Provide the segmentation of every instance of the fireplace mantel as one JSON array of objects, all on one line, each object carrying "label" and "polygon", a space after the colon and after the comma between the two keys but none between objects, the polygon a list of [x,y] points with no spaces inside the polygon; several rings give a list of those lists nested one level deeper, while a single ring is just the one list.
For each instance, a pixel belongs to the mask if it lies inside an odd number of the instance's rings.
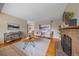
[{"label": "fireplace mantel", "polygon": [[79,29],[79,26],[67,26],[69,27],[60,28],[63,29]]}]

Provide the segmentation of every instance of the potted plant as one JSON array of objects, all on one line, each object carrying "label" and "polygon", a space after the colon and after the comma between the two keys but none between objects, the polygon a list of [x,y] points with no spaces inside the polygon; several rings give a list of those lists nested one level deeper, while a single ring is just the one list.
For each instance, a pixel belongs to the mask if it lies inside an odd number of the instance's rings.
[{"label": "potted plant", "polygon": [[70,21],[70,18],[71,20],[74,16],[74,12],[64,12],[64,16],[63,14],[65,24],[68,25]]}]

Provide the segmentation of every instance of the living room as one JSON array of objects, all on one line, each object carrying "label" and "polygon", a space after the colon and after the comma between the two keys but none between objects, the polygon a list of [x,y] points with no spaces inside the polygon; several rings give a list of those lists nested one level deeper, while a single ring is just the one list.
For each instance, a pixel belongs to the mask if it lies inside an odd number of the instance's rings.
[{"label": "living room", "polygon": [[[0,3],[0,51],[4,51],[0,53],[0,55],[11,55],[15,56],[19,55],[22,56],[20,55],[27,56],[64,56],[79,55],[78,50],[78,45],[77,47],[78,43],[77,40],[75,41],[73,40],[78,38],[79,37],[75,37],[78,35],[77,31],[78,33],[79,25],[79,19],[78,21],[79,13],[78,15],[79,9],[79,4],[75,3],[76,4],[72,3]],[[64,41],[63,38],[66,39],[68,38],[70,40],[68,40]],[[6,52],[8,48],[9,49],[11,50],[7,52]],[[70,43],[66,45],[63,43],[68,43],[68,42]],[[76,44],[73,43],[75,42]],[[76,49],[73,48],[75,47]],[[16,51],[15,53],[13,52]],[[66,36],[67,38],[65,38]],[[76,30],[73,30],[74,29]]]}]

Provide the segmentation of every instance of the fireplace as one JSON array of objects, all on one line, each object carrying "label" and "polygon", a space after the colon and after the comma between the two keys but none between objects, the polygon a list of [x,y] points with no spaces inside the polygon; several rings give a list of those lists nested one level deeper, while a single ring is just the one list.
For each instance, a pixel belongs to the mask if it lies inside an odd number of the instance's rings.
[{"label": "fireplace", "polygon": [[69,36],[65,34],[64,33],[61,37],[61,45],[63,50],[67,55],[71,56],[72,54],[72,38]]},{"label": "fireplace", "polygon": [[[70,27],[61,28],[61,41],[65,41],[64,42],[63,44],[62,42],[62,47],[64,43],[64,48],[63,46],[64,49],[65,47],[68,48],[68,52],[70,50],[72,52],[69,52],[73,55],[71,56],[79,56],[79,26],[68,26]],[[65,51],[63,52],[67,53],[69,55],[71,54],[69,54]],[[68,47],[66,46],[71,45]],[[65,44],[66,44],[66,45],[65,46]],[[70,49],[69,50],[69,48],[70,48]],[[71,50],[71,48],[72,48],[72,49]]]}]

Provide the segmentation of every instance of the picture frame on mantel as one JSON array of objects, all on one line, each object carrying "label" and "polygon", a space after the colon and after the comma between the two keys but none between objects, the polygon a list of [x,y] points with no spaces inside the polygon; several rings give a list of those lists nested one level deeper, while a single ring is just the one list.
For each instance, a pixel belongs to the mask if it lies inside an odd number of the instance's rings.
[{"label": "picture frame on mantel", "polygon": [[74,19],[70,19],[69,22],[69,26],[77,26],[77,19],[75,17]]}]

